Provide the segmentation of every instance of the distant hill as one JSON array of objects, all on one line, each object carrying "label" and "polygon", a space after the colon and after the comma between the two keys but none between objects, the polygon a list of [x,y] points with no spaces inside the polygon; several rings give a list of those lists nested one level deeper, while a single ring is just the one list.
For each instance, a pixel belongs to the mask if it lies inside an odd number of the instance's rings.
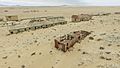
[{"label": "distant hill", "polygon": [[19,4],[12,2],[0,2],[0,7],[4,7],[13,6],[21,6]]},{"label": "distant hill", "polygon": [[0,4],[0,6],[7,6],[9,5]]}]

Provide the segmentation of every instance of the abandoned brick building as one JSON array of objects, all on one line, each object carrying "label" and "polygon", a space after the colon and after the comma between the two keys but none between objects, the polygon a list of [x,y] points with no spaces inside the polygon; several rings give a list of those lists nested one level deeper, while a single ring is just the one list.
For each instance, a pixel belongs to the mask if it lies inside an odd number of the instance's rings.
[{"label": "abandoned brick building", "polygon": [[60,37],[54,40],[55,42],[55,48],[59,49],[57,50],[63,50],[61,51],[66,52],[69,48],[73,47],[76,42],[83,40],[86,36],[90,34],[90,32],[84,31],[80,30],[82,31],[78,31],[72,32],[66,35]]},{"label": "abandoned brick building", "polygon": [[18,16],[16,15],[12,15],[10,16],[5,16],[7,22],[8,21],[18,21]]},{"label": "abandoned brick building", "polygon": [[71,20],[72,18],[72,22],[77,22],[84,21],[88,21],[92,19],[92,16],[87,14],[81,14],[79,15],[72,15]]}]

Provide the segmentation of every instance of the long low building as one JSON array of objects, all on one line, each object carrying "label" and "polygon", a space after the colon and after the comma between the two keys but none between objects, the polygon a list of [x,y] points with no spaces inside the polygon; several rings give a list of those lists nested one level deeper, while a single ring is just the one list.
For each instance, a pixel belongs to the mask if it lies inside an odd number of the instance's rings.
[{"label": "long low building", "polygon": [[[65,21],[64,17],[50,17],[52,18],[48,17],[50,18],[46,20],[42,20],[41,22],[41,18],[39,19],[37,19],[39,18],[30,20],[25,24],[14,25],[8,26],[10,34],[15,34],[26,31],[39,29],[42,28],[46,28],[51,27],[57,25],[67,24],[67,21]],[[44,16],[44,18],[45,18],[45,17]],[[47,17],[46,16],[46,18],[47,18]],[[40,20],[40,21],[39,22],[39,20]]]}]

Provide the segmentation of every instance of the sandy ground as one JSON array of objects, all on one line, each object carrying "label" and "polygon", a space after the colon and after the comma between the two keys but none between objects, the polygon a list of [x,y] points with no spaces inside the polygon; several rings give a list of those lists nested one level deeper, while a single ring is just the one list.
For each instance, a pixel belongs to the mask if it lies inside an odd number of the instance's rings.
[{"label": "sandy ground", "polygon": [[[110,14],[112,15],[106,16],[101,16],[93,17],[93,20],[82,22],[76,23],[68,22],[68,24],[64,25],[59,25],[49,28],[36,30],[34,31],[20,33],[7,36],[8,32],[7,27],[0,27],[0,68],[120,68],[120,15]],[[53,16],[61,15],[66,17],[66,20],[70,21],[70,17],[72,14],[87,13],[109,12],[114,13],[112,12],[120,11],[120,7],[71,7],[73,8],[67,7],[32,7],[30,8],[26,7],[20,8],[22,7],[17,8],[14,7],[10,8],[0,8],[0,13],[1,17],[11,14],[17,14],[21,18],[29,17],[46,16],[52,15]],[[68,33],[76,30],[80,30],[93,31],[90,35],[85,38],[81,43],[76,43],[72,51],[64,53],[54,48],[54,40],[55,38]],[[39,10],[39,12],[35,12],[23,13],[23,11],[28,11],[31,10]],[[8,10],[10,12],[4,12],[4,10]],[[93,39],[88,38],[93,36]]]}]

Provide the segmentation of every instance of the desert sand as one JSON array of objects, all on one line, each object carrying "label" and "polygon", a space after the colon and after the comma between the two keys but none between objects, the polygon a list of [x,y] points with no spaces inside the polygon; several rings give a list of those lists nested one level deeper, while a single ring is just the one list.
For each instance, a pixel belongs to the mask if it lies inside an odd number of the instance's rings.
[{"label": "desert sand", "polygon": [[[7,15],[18,15],[20,19],[25,18],[31,17],[48,16],[64,16],[68,22],[68,24],[63,25],[59,25],[52,27],[44,29],[41,29],[33,31],[25,32],[17,34],[8,35],[8,31],[7,27],[0,27],[0,68],[120,68],[120,15],[118,14],[114,14],[114,12],[119,11],[120,11],[120,7],[1,7],[0,10],[0,17],[3,17]],[[88,36],[80,43],[76,43],[72,49],[71,51],[65,52],[65,53],[54,48],[54,40],[55,38],[60,36],[77,30],[81,30],[92,31],[92,33]],[[86,14],[99,13],[101,12],[108,12],[112,13],[111,15],[107,16],[95,16],[94,15],[93,20],[88,21],[84,21],[76,23],[71,22],[71,15],[84,13]],[[31,12],[31,10],[37,10],[37,12]],[[8,10],[8,13],[3,11]]]}]

